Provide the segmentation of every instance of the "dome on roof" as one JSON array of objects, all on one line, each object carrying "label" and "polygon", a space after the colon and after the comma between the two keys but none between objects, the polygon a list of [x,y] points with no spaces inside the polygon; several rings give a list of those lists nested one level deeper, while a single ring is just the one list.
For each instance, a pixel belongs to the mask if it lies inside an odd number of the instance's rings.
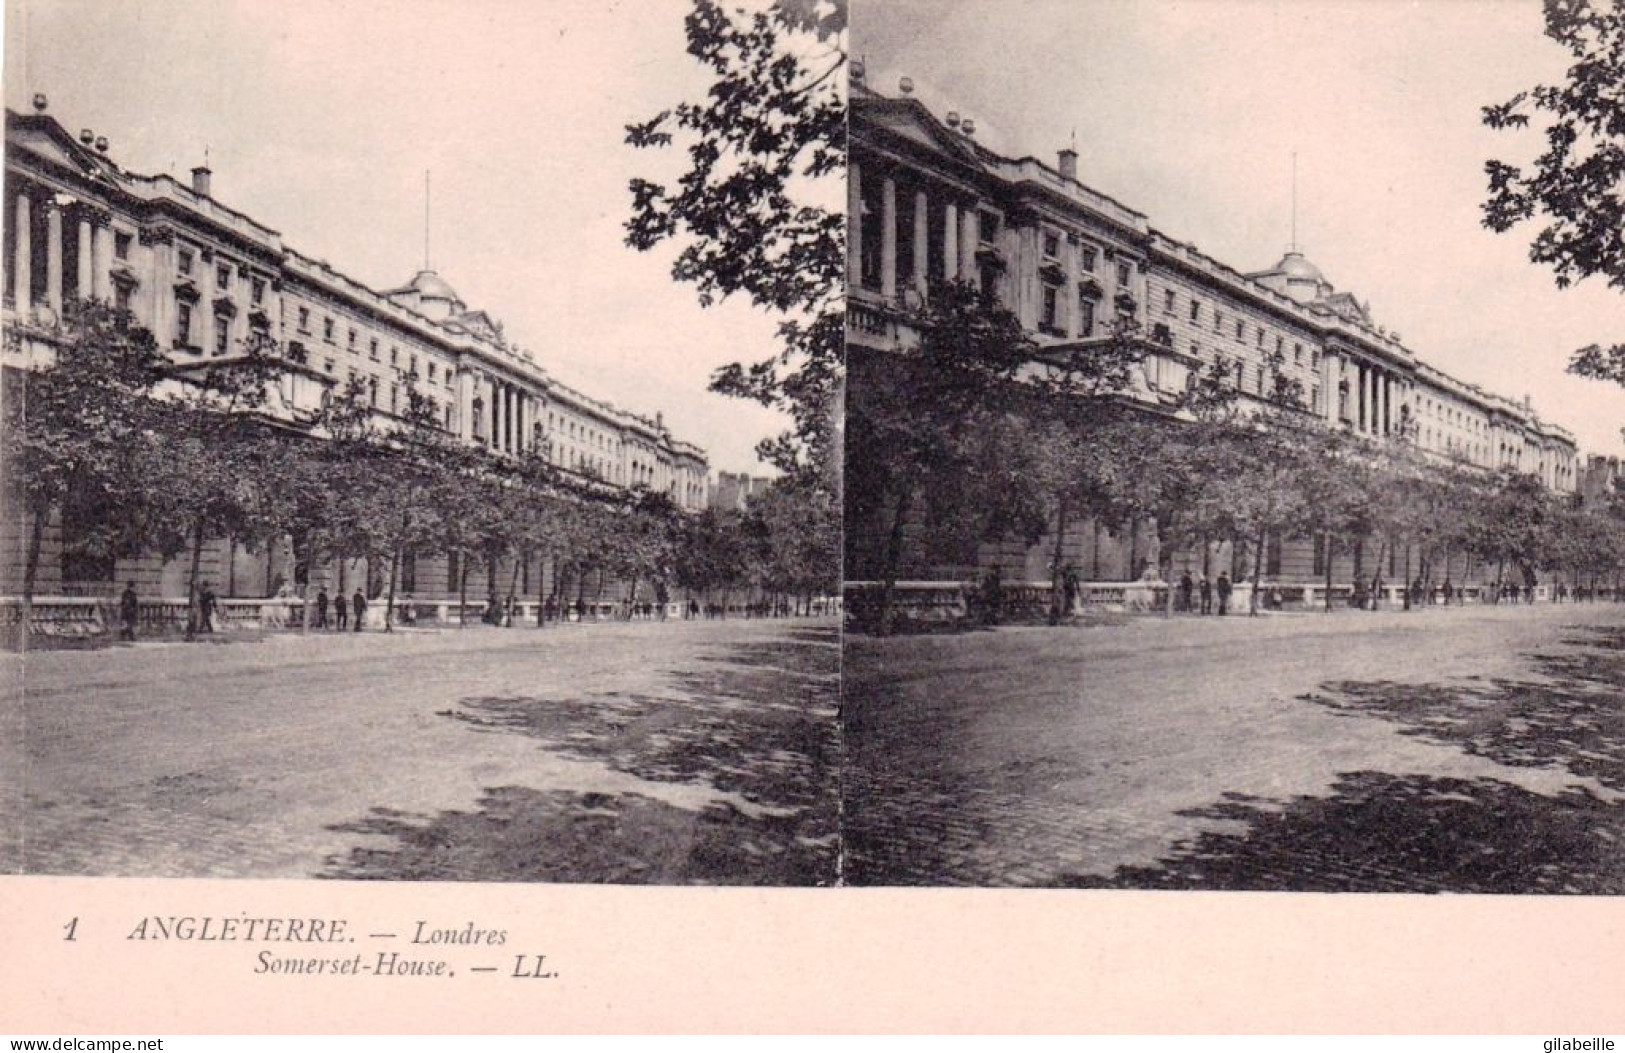
[{"label": "dome on roof", "polygon": [[1287,277],[1289,281],[1307,281],[1319,283],[1325,280],[1320,270],[1295,249],[1286,253],[1275,268]]},{"label": "dome on roof", "polygon": [[425,269],[418,272],[406,288],[416,291],[423,299],[441,300],[462,303],[461,299],[448,283],[432,270]]}]

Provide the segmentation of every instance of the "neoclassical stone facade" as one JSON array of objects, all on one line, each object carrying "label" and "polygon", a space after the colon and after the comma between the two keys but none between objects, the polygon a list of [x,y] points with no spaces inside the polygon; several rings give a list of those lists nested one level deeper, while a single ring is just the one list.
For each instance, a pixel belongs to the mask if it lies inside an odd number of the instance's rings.
[{"label": "neoclassical stone facade", "polygon": [[[214,198],[209,168],[194,168],[191,183],[127,171],[111,157],[107,140],[87,130],[74,135],[47,112],[45,98],[36,95],[33,113],[6,112],[4,325],[20,338],[7,344],[4,376],[37,364],[60,338],[64,304],[75,298],[96,298],[127,308],[180,364],[231,355],[260,334],[295,352],[268,412],[295,426],[310,419],[329,390],[355,379],[363,385],[375,413],[384,419],[405,411],[408,382],[431,399],[438,421],[463,440],[514,456],[542,443],[560,470],[618,488],[640,486],[666,494],[682,509],[699,510],[707,503],[708,463],[703,450],[672,435],[660,415],[642,416],[584,394],[554,377],[488,313],[471,307],[434,270],[424,269],[398,288],[377,291],[285,243],[280,233]],[[63,524],[53,524],[41,564],[38,591],[95,594],[132,578],[151,592],[184,593],[180,570],[148,559],[85,569],[61,558]],[[210,546],[205,574],[220,592],[254,597],[290,578],[285,553],[246,553],[220,541]],[[4,516],[0,595],[16,593],[21,578],[20,511]],[[446,557],[416,559],[410,588],[421,595],[443,595],[448,589]],[[316,581],[366,575],[364,566],[316,570]],[[539,567],[521,568],[524,585],[533,591]]]},{"label": "neoclassical stone facade", "polygon": [[[859,83],[853,89],[849,189],[849,344],[855,349],[905,352],[914,339],[906,317],[935,280],[960,278],[993,292],[1018,317],[1042,350],[1087,348],[1106,339],[1113,320],[1129,318],[1144,337],[1147,355],[1128,395],[1149,409],[1173,414],[1194,373],[1219,360],[1228,363],[1243,401],[1260,404],[1277,370],[1300,382],[1312,413],[1373,439],[1404,433],[1431,457],[1494,469],[1505,465],[1536,475],[1555,492],[1576,489],[1577,455],[1573,435],[1521,403],[1449,376],[1421,359],[1398,335],[1377,324],[1366,304],[1335,286],[1295,247],[1268,270],[1242,271],[1155,227],[1146,215],[1078,181],[1076,150],[1061,149],[1053,165],[1031,157],[1004,157],[977,143],[973,121],[952,112],[938,116],[903,90],[891,97]],[[1137,528],[1117,537],[1093,524],[1081,531],[1067,559],[1094,581],[1133,578],[1154,553],[1154,539]],[[1050,542],[1036,546],[986,545],[973,563],[918,563],[907,572],[924,577],[962,577],[997,563],[1009,579],[1047,580]],[[1282,582],[1323,580],[1325,569],[1315,545],[1287,541],[1270,547],[1267,574]],[[1227,549],[1206,555],[1214,574],[1236,557]],[[1339,555],[1335,575],[1348,582],[1355,568]],[[1480,569],[1458,564],[1456,582]],[[1387,576],[1404,580],[1398,565]]]}]

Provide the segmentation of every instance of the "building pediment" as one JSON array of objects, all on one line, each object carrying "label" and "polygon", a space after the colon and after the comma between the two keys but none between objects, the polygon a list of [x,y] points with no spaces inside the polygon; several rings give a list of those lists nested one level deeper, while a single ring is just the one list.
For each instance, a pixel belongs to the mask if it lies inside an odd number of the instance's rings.
[{"label": "building pediment", "polygon": [[946,155],[962,163],[982,167],[982,160],[972,144],[937,120],[922,104],[912,99],[888,99],[882,100],[854,101],[854,105],[861,110],[861,115],[867,123],[933,152]]},{"label": "building pediment", "polygon": [[116,170],[110,161],[80,143],[52,118],[44,116],[26,117],[8,113],[8,149],[28,152],[48,162],[92,178],[114,178]]}]

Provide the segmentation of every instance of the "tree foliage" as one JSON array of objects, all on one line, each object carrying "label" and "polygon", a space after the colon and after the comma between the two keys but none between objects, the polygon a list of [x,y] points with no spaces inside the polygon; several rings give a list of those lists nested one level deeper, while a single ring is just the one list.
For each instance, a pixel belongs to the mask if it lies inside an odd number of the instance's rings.
[{"label": "tree foliage", "polygon": [[792,433],[763,443],[760,452],[783,470],[828,474],[840,386],[843,339],[844,212],[818,202],[817,185],[828,187],[844,173],[846,105],[844,87],[846,8],[844,0],[781,0],[749,11],[708,0],[695,0],[685,23],[688,53],[705,67],[712,81],[703,101],[686,101],[627,127],[626,142],[639,149],[684,148],[688,167],[673,183],[638,177],[631,181],[632,215],[626,225],[628,245],[643,252],[669,242],[681,245],[671,272],[674,279],[695,284],[702,306],[740,293],[756,306],[787,317],[780,325],[781,351],[767,360],[726,365],[713,376],[712,389],[789,412],[795,424]]},{"label": "tree foliage", "polygon": [[[1486,163],[1489,196],[1483,207],[1485,225],[1499,234],[1530,221],[1544,224],[1531,240],[1530,261],[1553,268],[1557,285],[1563,288],[1595,274],[1614,288],[1625,292],[1625,6],[1617,0],[1545,0],[1545,34],[1567,50],[1572,60],[1563,83],[1537,85],[1483,111],[1483,122],[1492,129],[1526,129],[1538,122],[1546,148],[1527,167],[1495,159]],[[1625,343],[1597,344],[1579,350],[1570,363],[1571,372],[1625,384]]]}]

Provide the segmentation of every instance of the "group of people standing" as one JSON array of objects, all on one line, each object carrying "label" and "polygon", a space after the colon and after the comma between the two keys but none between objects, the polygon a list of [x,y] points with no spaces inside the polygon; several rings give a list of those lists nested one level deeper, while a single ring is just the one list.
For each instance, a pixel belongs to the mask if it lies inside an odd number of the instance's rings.
[{"label": "group of people standing", "polygon": [[[327,589],[323,586],[318,589],[313,614],[312,629],[333,629],[337,631],[347,631],[353,616],[354,631],[359,633],[363,630],[368,603],[364,592],[358,588],[347,602],[342,593],[334,599],[330,599]],[[329,616],[330,607],[332,612],[332,620],[330,625]]]},{"label": "group of people standing", "polygon": [[[1216,614],[1220,616],[1228,615],[1234,585],[1226,572],[1221,572],[1215,581],[1210,581],[1204,572],[1195,581],[1188,571],[1182,575],[1177,589],[1175,607],[1176,611],[1206,615]],[[1217,601],[1217,610],[1213,609],[1215,597]],[[1195,605],[1199,597],[1199,612]]]}]

